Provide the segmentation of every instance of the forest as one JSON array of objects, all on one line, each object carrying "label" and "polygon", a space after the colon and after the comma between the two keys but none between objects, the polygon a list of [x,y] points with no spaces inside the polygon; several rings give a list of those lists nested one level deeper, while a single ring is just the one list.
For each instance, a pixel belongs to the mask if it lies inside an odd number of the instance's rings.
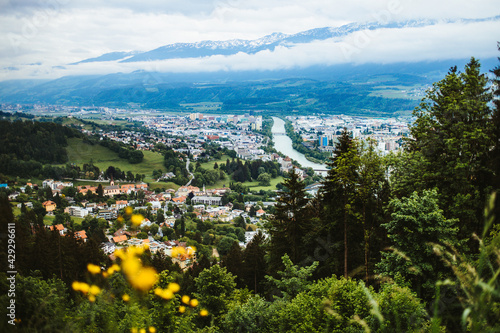
[{"label": "forest", "polygon": [[[44,229],[35,210],[26,209],[15,218],[5,196],[0,199],[1,232],[7,234],[8,223],[16,224],[16,307],[15,326],[3,321],[1,330],[11,329],[24,332],[500,332],[500,224],[498,220],[500,203],[496,192],[500,187],[500,65],[492,70],[493,82],[482,72],[479,61],[472,58],[462,71],[453,66],[442,80],[435,82],[413,113],[415,120],[410,127],[411,134],[400,153],[384,156],[379,154],[373,141],[358,141],[344,130],[329,162],[330,168],[317,195],[312,197],[306,193],[305,184],[294,171],[286,175],[273,214],[243,249],[234,238],[218,261],[204,245],[211,240],[208,227],[201,221],[178,237],[192,249],[172,248],[173,257],[183,256],[194,262],[184,270],[161,253],[154,254],[147,247],[115,251],[113,262],[99,250],[93,237],[87,243]],[[264,164],[245,167],[229,161],[222,168],[238,170],[252,178],[262,170],[273,174],[274,166]],[[7,253],[2,252],[1,305],[8,307]],[[173,152],[166,152],[165,165],[173,164],[181,171],[185,166]],[[133,228],[138,218],[126,209],[122,218]],[[6,238],[1,238],[3,251]]]}]

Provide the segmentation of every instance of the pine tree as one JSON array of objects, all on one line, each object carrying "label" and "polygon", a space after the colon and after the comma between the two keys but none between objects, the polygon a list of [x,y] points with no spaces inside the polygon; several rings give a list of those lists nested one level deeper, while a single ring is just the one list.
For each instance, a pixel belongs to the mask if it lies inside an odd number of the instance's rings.
[{"label": "pine tree", "polygon": [[415,109],[414,114],[417,118],[415,122],[410,128],[413,139],[409,141],[409,148],[422,154],[424,161],[420,166],[420,173],[426,188],[438,188],[441,195],[442,204],[446,217],[460,217],[462,238],[469,238],[473,232],[479,233],[482,229],[482,213],[486,196],[490,190],[492,173],[488,166],[490,151],[494,145],[493,134],[493,124],[488,104],[492,99],[487,87],[488,80],[486,76],[480,73],[480,63],[473,57],[465,67],[464,73],[458,72],[456,67],[452,67],[444,79],[434,84],[433,88],[429,91],[419,107]]},{"label": "pine tree", "polygon": [[239,242],[234,241],[229,251],[222,259],[221,266],[226,268],[228,272],[234,275],[236,283],[238,288],[243,288],[244,286],[242,281],[244,265],[243,267],[243,253],[238,243]]},{"label": "pine tree", "polygon": [[254,291],[254,293],[261,293],[263,289],[262,285],[265,280],[266,270],[265,253],[265,236],[260,230],[247,245],[243,253],[244,267],[244,279],[248,288]]},{"label": "pine tree", "polygon": [[[321,194],[325,203],[325,224],[334,239],[342,235],[342,240],[344,252],[343,267],[343,275],[347,278],[349,270],[350,252],[350,239],[356,243],[352,236],[361,235],[357,221],[359,212],[356,208],[356,188],[358,181],[358,170],[360,162],[360,158],[359,149],[357,141],[353,140],[349,132],[345,128],[335,146],[334,155],[329,164],[331,168],[327,174]],[[334,273],[341,273],[337,268]]]},{"label": "pine tree", "polygon": [[370,254],[371,242],[374,234],[379,230],[379,226],[382,221],[384,207],[387,203],[387,196],[383,195],[387,188],[387,182],[385,177],[385,173],[381,156],[375,150],[375,141],[369,140],[362,147],[362,154],[360,159],[359,172],[359,182],[357,192],[358,199],[361,206],[361,214],[360,218],[363,229],[364,253],[365,281],[368,281],[371,272],[370,265]]},{"label": "pine tree", "polygon": [[308,219],[305,213],[308,201],[305,190],[305,184],[299,178],[298,174],[293,170],[288,174],[283,184],[285,189],[279,192],[277,203],[275,207],[276,211],[274,218],[270,222],[270,229],[271,241],[270,246],[271,254],[271,266],[277,268],[282,265],[281,258],[285,253],[289,255],[291,260],[295,263],[299,263],[304,254],[302,238],[307,230],[308,224]]},{"label": "pine tree", "polygon": [[[491,71],[494,75],[493,82],[493,94],[494,98],[493,100],[494,106],[492,116],[492,122],[493,132],[492,134],[494,142],[494,148],[491,153],[490,166],[493,171],[493,182],[494,189],[498,191],[500,188],[500,64]],[[500,195],[497,195],[497,201],[495,205],[496,216],[500,216]],[[498,43],[498,48],[500,52],[500,43]],[[498,59],[500,62],[500,57]]]}]

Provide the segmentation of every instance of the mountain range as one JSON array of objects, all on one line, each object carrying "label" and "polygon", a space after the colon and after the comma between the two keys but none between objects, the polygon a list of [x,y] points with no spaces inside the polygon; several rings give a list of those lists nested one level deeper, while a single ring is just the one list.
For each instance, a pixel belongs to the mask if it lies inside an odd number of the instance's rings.
[{"label": "mountain range", "polygon": [[124,52],[115,52],[107,53],[95,58],[86,59],[72,64],[73,65],[91,62],[116,61],[124,63],[173,59],[207,57],[217,55],[222,55],[226,56],[240,53],[253,54],[266,50],[273,51],[278,46],[287,48],[299,44],[305,44],[317,41],[331,39],[340,39],[348,35],[358,31],[368,30],[414,28],[435,25],[439,23],[473,23],[489,21],[500,21],[500,16],[487,18],[477,19],[437,20],[411,20],[400,22],[380,22],[352,23],[338,27],[327,27],[312,29],[294,34],[274,33],[255,40],[248,40],[238,39],[222,41],[213,41],[209,40],[192,43],[177,43],[165,45],[149,51],[143,52],[138,51]]},{"label": "mountain range", "polygon": [[[140,65],[176,59],[208,59],[213,56],[250,55],[265,51],[271,52],[279,48],[293,49],[297,45],[308,48],[313,42],[327,40],[342,41],[348,36],[359,31],[387,29],[420,28],[443,23],[436,20],[411,20],[402,22],[386,22],[353,23],[337,27],[326,27],[308,30],[294,34],[274,33],[255,40],[202,41],[194,43],[178,43],[165,45],[149,51],[118,51],[60,66],[63,70],[95,65],[99,68],[128,68],[129,72],[118,71],[88,75],[71,75],[49,80],[12,80],[0,82],[0,103],[81,105],[86,106],[92,105],[116,107],[136,106],[174,111],[185,111],[190,108],[185,106],[195,103],[216,102],[222,104],[221,111],[234,113],[251,111],[275,113],[289,112],[310,113],[333,113],[387,115],[407,113],[417,105],[426,88],[443,77],[451,66],[463,67],[469,59],[455,59],[413,62],[379,63],[347,63],[328,65],[315,64],[271,69],[214,70],[176,71],[145,70]],[[450,20],[444,23],[473,23],[489,21],[500,21],[500,15],[491,18]],[[498,64],[497,58],[480,59],[485,73]]]}]

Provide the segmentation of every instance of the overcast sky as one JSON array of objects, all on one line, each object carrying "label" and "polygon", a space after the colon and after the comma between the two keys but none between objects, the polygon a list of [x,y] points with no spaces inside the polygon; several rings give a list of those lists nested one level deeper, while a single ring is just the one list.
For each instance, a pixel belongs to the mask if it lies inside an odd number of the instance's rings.
[{"label": "overcast sky", "polygon": [[[303,67],[314,64],[325,64],[377,62],[412,61],[476,57],[480,59],[499,56],[495,43],[500,40],[500,20],[468,24],[457,22],[448,24],[445,20],[484,18],[500,15],[499,0],[354,0],[348,1],[326,0],[218,0],[144,0],[140,1],[124,0],[0,0],[0,80],[16,78],[51,78],[74,74],[92,73],[125,72],[139,69],[182,72],[199,71],[269,69]],[[403,21],[410,19],[438,19],[444,22],[423,28],[385,29],[370,35],[362,32],[347,37],[341,41],[329,40],[316,42],[310,45],[299,45],[291,49],[279,48],[272,52],[266,51],[253,55],[216,56],[202,59],[184,59],[157,62],[120,64],[114,63],[96,63],[77,66],[64,66],[70,63],[115,51],[150,50],[166,44],[178,42],[192,42],[204,40],[256,39],[275,32],[294,33],[314,28],[330,26],[334,27],[353,22],[372,22]]]}]

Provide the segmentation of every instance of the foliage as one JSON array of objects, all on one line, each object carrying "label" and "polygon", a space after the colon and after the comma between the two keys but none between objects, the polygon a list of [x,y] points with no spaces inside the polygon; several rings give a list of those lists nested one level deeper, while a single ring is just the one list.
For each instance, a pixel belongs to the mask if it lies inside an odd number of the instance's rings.
[{"label": "foliage", "polygon": [[[479,242],[479,253],[477,261],[473,261],[457,251],[453,246],[436,244],[434,245],[436,253],[447,263],[452,270],[462,295],[459,299],[463,307],[462,314],[451,319],[455,322],[455,326],[459,327],[468,332],[498,332],[500,328],[500,252],[498,246],[500,236],[494,232],[487,245],[484,240],[495,220],[494,210],[496,194],[492,194],[485,210],[485,226],[481,238],[475,235],[475,240]],[[437,300],[440,296],[439,287],[453,282],[446,280],[437,282]],[[436,307],[433,320],[440,322],[438,309]]]},{"label": "foliage", "polygon": [[280,276],[279,280],[270,276],[266,276],[267,280],[276,287],[281,294],[284,300],[291,300],[301,292],[307,290],[310,283],[308,280],[318,265],[318,261],[309,266],[300,268],[298,265],[294,265],[286,253],[282,258],[284,269],[283,271],[279,271],[276,273]]},{"label": "foliage", "polygon": [[143,161],[144,155],[142,151],[138,150],[128,147],[124,144],[116,141],[110,140],[99,140],[100,145],[109,149],[117,153],[120,158],[127,159],[129,163],[133,164],[137,164]]},{"label": "foliage", "polygon": [[472,232],[481,232],[482,210],[487,194],[490,190],[492,175],[488,161],[490,152],[495,144],[491,119],[491,111],[488,105],[492,98],[487,86],[488,82],[486,75],[480,73],[480,63],[472,57],[462,73],[458,72],[456,67],[452,67],[444,79],[434,84],[414,113],[416,120],[410,128],[412,139],[408,140],[409,151],[419,151],[425,162],[418,166],[419,177],[423,179],[426,189],[437,187],[440,191],[440,199],[447,218],[460,217],[460,239],[469,239]]},{"label": "foliage", "polygon": [[[15,319],[18,330],[26,332],[66,332],[71,328],[72,324],[67,319],[71,314],[71,310],[73,305],[67,292],[65,284],[61,280],[54,278],[44,280],[39,274],[35,273],[35,276],[28,276],[24,277],[20,275],[15,275],[15,318],[6,318]],[[4,319],[2,322],[3,327],[2,331],[7,332],[13,327]],[[1,301],[2,305],[10,301],[7,297],[7,292],[2,292]],[[2,281],[7,281],[5,274],[2,274]]]},{"label": "foliage", "polygon": [[198,277],[194,279],[196,288],[195,296],[198,298],[202,306],[207,309],[211,316],[218,320],[220,316],[228,311],[231,300],[231,295],[233,294],[236,284],[234,280],[234,276],[230,273],[228,273],[226,269],[218,265],[215,265],[210,268],[202,271]]},{"label": "foliage", "polygon": [[426,299],[430,299],[434,291],[434,283],[450,273],[441,263],[439,259],[434,253],[431,243],[442,244],[457,245],[456,235],[458,231],[456,225],[458,221],[454,219],[446,219],[443,215],[443,211],[439,209],[437,190],[425,191],[420,196],[416,191],[408,198],[394,199],[389,203],[392,212],[390,221],[382,226],[386,228],[388,235],[393,247],[392,251],[382,253],[382,261],[376,266],[381,274],[394,277],[398,274],[411,283],[413,288]]},{"label": "foliage", "polygon": [[64,147],[67,146],[67,139],[81,135],[77,131],[54,123],[48,122],[14,121],[14,122],[0,120],[0,131],[2,134],[2,138],[0,142],[0,155],[5,155],[18,160],[31,161],[29,160],[37,161],[41,163],[63,163],[67,161],[68,157]]},{"label": "foliage", "polygon": [[287,120],[285,124],[285,129],[287,134],[291,139],[293,148],[298,151],[304,154],[308,158],[317,162],[323,163],[327,161],[331,153],[321,152],[317,150],[313,150],[308,148],[303,144],[304,142],[300,134],[295,132],[293,126],[290,121]]},{"label": "foliage", "polygon": [[269,222],[269,231],[271,238],[270,244],[271,252],[271,267],[276,268],[281,267],[281,257],[285,254],[289,254],[292,262],[297,263],[302,260],[303,250],[303,245],[302,238],[307,228],[307,221],[306,206],[308,202],[305,190],[305,184],[299,178],[294,168],[288,175],[284,183],[285,190],[279,192],[275,208],[276,212],[274,216]]}]

